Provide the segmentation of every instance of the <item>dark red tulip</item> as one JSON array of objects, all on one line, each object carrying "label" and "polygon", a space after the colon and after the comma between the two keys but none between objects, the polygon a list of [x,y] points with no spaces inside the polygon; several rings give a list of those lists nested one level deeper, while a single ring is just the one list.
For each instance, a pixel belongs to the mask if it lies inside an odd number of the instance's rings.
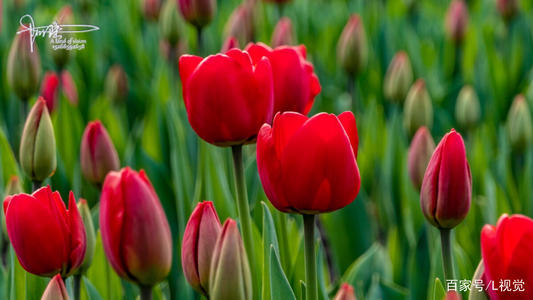
[{"label": "dark red tulip", "polygon": [[[499,218],[496,226],[490,225],[485,225],[482,230],[481,235],[481,251],[484,268],[483,280],[485,285],[489,284],[492,280],[495,288],[499,288],[500,280],[509,280],[511,291],[504,291],[500,289],[497,292],[490,288],[486,290],[491,299],[501,300],[512,299],[533,299],[533,262],[530,255],[533,251],[533,220],[527,216],[519,215],[513,215],[509,216],[505,214]],[[514,282],[522,280],[524,291],[514,291],[515,287]]]},{"label": "dark red tulip", "polygon": [[84,132],[82,139],[80,152],[81,170],[85,178],[89,181],[96,184],[102,184],[108,172],[118,170],[120,166],[118,154],[105,128],[100,121],[93,121],[88,124]]},{"label": "dark red tulip", "polygon": [[320,113],[310,118],[295,112],[277,113],[272,126],[265,124],[259,132],[257,146],[257,161],[259,174],[266,194],[273,205],[282,212],[295,212],[305,214],[315,214],[337,210],[351,203],[357,196],[360,186],[360,176],[358,166],[356,162],[358,139],[355,117],[352,112],[344,112],[337,117],[332,114]]},{"label": "dark red tulip", "polygon": [[306,115],[310,110],[314,101],[315,96],[320,92],[321,88],[318,78],[314,72],[312,64],[306,60],[306,49],[303,45],[296,47],[283,46],[273,49],[261,43],[249,44],[246,48],[253,61],[256,65],[263,57],[267,57],[271,63],[274,86],[274,113],[288,111],[294,111]]},{"label": "dark red tulip", "polygon": [[222,227],[218,216],[212,202],[206,201],[198,203],[190,217],[185,229],[183,238],[181,255],[183,272],[190,285],[197,291],[207,296],[208,294],[210,270],[211,260],[216,242],[220,233]]},{"label": "dark red tulip", "polygon": [[59,274],[58,274],[52,278],[44,292],[41,298],[41,300],[68,300],[70,299],[65,285],[64,282]]},{"label": "dark red tulip", "polygon": [[460,300],[462,299],[460,295],[457,291],[451,290],[452,291],[448,291],[443,299],[444,300]]},{"label": "dark red tulip", "polygon": [[464,38],[466,31],[468,23],[468,11],[466,3],[462,0],[452,0],[448,9],[446,17],[445,26],[447,33],[451,40],[456,43],[460,43]]},{"label": "dark red tulip", "polygon": [[272,35],[271,43],[272,47],[277,47],[285,45],[292,45],[295,43],[295,39],[291,20],[287,17],[283,17],[277,22],[276,26]]},{"label": "dark red tulip", "polygon": [[225,54],[212,55],[205,58],[189,55],[180,56],[179,67],[182,83],[183,97],[191,126],[200,137],[210,143],[220,146],[229,146],[254,142],[261,125],[272,120],[273,98],[273,85],[271,64],[266,56],[254,64],[247,52],[236,49],[231,49]]},{"label": "dark red tulip", "polygon": [[185,20],[196,27],[203,27],[210,23],[214,17],[216,13],[217,8],[217,4],[216,0],[178,0],[180,10]]},{"label": "dark red tulip", "polygon": [[339,289],[333,300],[356,300],[354,289],[351,285],[347,283],[343,283]]},{"label": "dark red tulip", "polygon": [[103,185],[100,201],[100,228],[104,250],[109,261],[116,272],[119,276],[144,286],[151,286],[165,279],[170,270],[172,257],[172,240],[169,225],[164,211],[153,187],[143,170],[138,173],[127,167],[118,172],[112,171],[107,175]]},{"label": "dark red tulip", "polygon": [[83,222],[77,208],[73,193],[70,191],[69,202],[69,209],[67,210],[58,191],[53,192],[48,185],[39,189],[32,194],[19,194],[6,197],[4,201],[4,212],[6,216],[6,224],[9,237],[21,265],[25,270],[33,274],[43,276],[53,276],[59,273],[64,278],[74,273],[82,263],[86,252],[86,236]]},{"label": "dark red tulip", "polygon": [[420,190],[426,169],[433,153],[435,148],[435,144],[430,132],[425,126],[421,126],[417,131],[412,140],[408,153],[408,170],[410,178],[414,185],[417,190]]},{"label": "dark red tulip", "polygon": [[76,85],[72,77],[72,76],[68,70],[63,70],[61,74],[61,84],[62,90],[68,101],[73,105],[77,105],[78,103],[78,94]]},{"label": "dark red tulip", "polygon": [[53,112],[57,104],[58,98],[59,93],[58,92],[59,83],[60,83],[58,75],[54,72],[50,71],[45,73],[41,86],[41,92],[40,90],[41,97],[43,97],[46,102],[47,109],[51,113]]},{"label": "dark red tulip", "polygon": [[460,223],[466,216],[470,208],[472,183],[470,168],[467,161],[465,148],[462,136],[453,129],[443,137],[434,152],[427,167],[422,184],[420,196],[420,200],[423,213],[427,220],[433,225],[442,229],[449,229],[454,227]]},{"label": "dark red tulip", "polygon": [[142,0],[141,4],[142,6],[142,11],[146,19],[150,21],[156,21],[159,17],[160,12],[161,8],[161,0]]}]

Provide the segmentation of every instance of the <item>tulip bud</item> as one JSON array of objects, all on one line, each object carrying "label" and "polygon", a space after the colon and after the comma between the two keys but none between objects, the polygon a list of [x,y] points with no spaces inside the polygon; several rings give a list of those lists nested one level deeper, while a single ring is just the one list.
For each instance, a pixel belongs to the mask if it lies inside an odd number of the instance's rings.
[{"label": "tulip bud", "polygon": [[466,152],[463,140],[459,133],[453,129],[444,136],[433,153],[425,173],[421,188],[420,199],[423,214],[430,223],[440,229],[450,229],[458,225],[466,216],[470,208],[472,184],[470,168],[466,156]]},{"label": "tulip bud", "polygon": [[61,80],[61,84],[62,90],[68,101],[73,105],[77,105],[78,103],[78,94],[77,90],[76,85],[69,71],[67,70],[63,70],[60,76]]},{"label": "tulip bud", "polygon": [[271,43],[272,47],[277,48],[275,47],[286,45],[291,45],[295,44],[295,40],[292,23],[289,17],[283,17],[277,22],[276,26],[272,35]]},{"label": "tulip bud", "polygon": [[102,184],[108,172],[118,170],[120,166],[118,155],[116,150],[105,128],[100,121],[93,121],[88,124],[84,132],[82,139],[80,152],[81,170],[85,178],[92,183],[99,185]]},{"label": "tulip bud", "polygon": [[109,70],[106,77],[106,93],[109,98],[114,102],[118,103],[125,99],[128,93],[128,82],[126,74],[123,68],[119,65],[113,65]]},{"label": "tulip bud", "polygon": [[456,119],[458,123],[462,128],[469,129],[473,128],[479,120],[480,116],[480,106],[478,97],[475,91],[472,86],[466,85],[461,90],[459,93],[455,109],[455,113]]},{"label": "tulip bud", "polygon": [[215,300],[223,299],[242,300],[252,299],[252,288],[251,273],[246,252],[236,222],[231,219],[227,219],[224,224],[213,251],[213,255],[210,270],[209,291],[210,299]]},{"label": "tulip bud", "polygon": [[448,291],[443,299],[444,300],[460,300],[462,299],[460,295],[457,291],[451,290],[449,291]]},{"label": "tulip bud", "polygon": [[524,96],[520,94],[516,96],[512,104],[508,114],[507,125],[508,133],[511,145],[515,151],[522,151],[530,144],[532,137],[532,122],[530,113],[529,108]]},{"label": "tulip bud", "polygon": [[180,30],[182,26],[181,22],[176,5],[175,0],[167,0],[164,4],[162,9],[161,18],[159,24],[160,28],[160,34],[163,39],[167,41],[170,45],[174,46],[178,44],[181,34]]},{"label": "tulip bud", "polygon": [[457,44],[463,41],[466,31],[468,23],[468,12],[467,7],[463,0],[452,0],[449,7],[446,15],[445,26],[446,31],[448,36],[453,42]]},{"label": "tulip bud", "polygon": [[19,157],[21,166],[26,175],[33,181],[37,182],[41,182],[48,177],[52,176],[56,168],[56,146],[53,127],[48,111],[45,100],[41,97],[39,97],[30,112],[26,120],[22,134],[20,146],[20,152]]},{"label": "tulip bud", "polygon": [[5,196],[19,194],[24,192],[19,178],[18,177],[18,176],[13,175],[9,180],[7,185],[5,189]]},{"label": "tulip bud", "polygon": [[203,27],[210,23],[214,17],[216,13],[217,8],[217,4],[216,0],[178,0],[179,5],[182,15],[186,21],[196,27]]},{"label": "tulip bud", "polygon": [[254,17],[253,6],[252,2],[245,2],[237,7],[232,13],[227,22],[225,26],[225,37],[234,36],[238,41],[240,45],[245,45],[249,42],[253,40],[254,30]]},{"label": "tulip bud", "polygon": [[435,144],[431,135],[428,129],[424,126],[419,128],[414,136],[408,151],[408,170],[410,178],[413,184],[419,192],[420,190],[425,172],[431,157],[435,148]]},{"label": "tulip bud", "polygon": [[50,71],[45,73],[42,83],[41,88],[40,94],[42,98],[46,101],[46,105],[49,112],[53,112],[57,104],[58,98],[59,76],[54,72]]},{"label": "tulip bud", "polygon": [[59,274],[57,274],[51,279],[44,292],[41,298],[41,300],[68,300],[70,299],[65,285],[63,281],[63,280]]},{"label": "tulip bud", "polygon": [[192,213],[186,226],[183,238],[181,255],[183,271],[188,282],[194,289],[205,296],[208,296],[209,280],[210,274],[211,260],[217,239],[220,233],[222,227],[218,216],[212,202],[207,201],[205,202],[200,202]]},{"label": "tulip bud", "polygon": [[403,102],[412,83],[413,79],[413,74],[410,61],[408,55],[404,51],[400,51],[395,55],[390,64],[387,70],[384,81],[384,94],[387,99],[397,102]]},{"label": "tulip bud", "polygon": [[36,44],[32,43],[30,35],[29,27],[21,26],[19,27],[19,31],[27,30],[17,34],[12,43],[9,53],[7,63],[7,79],[10,86],[14,91],[18,97],[24,101],[27,101],[38,89],[41,72],[41,65],[39,53]]},{"label": "tulip bud", "polygon": [[511,20],[517,13],[518,11],[518,1],[516,0],[497,0],[497,7],[498,11],[504,20],[507,21]]},{"label": "tulip bud", "polygon": [[142,11],[145,18],[150,21],[156,21],[159,17],[160,10],[161,6],[161,0],[141,0]]},{"label": "tulip bud", "polygon": [[346,283],[343,283],[335,296],[334,300],[356,300],[356,299],[353,287],[350,285]]},{"label": "tulip bud", "polygon": [[84,259],[81,265],[78,270],[78,273],[81,274],[85,273],[91,265],[94,256],[96,241],[96,236],[90,209],[85,199],[80,199],[77,205],[82,220],[84,225],[86,236],[86,251]]},{"label": "tulip bud", "polygon": [[231,36],[225,40],[220,52],[223,53],[225,53],[230,50],[234,48],[239,48],[239,44],[237,39],[235,37]]},{"label": "tulip bud", "polygon": [[[56,49],[52,48],[54,47],[53,38],[46,42],[48,43],[48,49],[56,66],[57,66],[59,70],[62,70],[68,62],[70,58],[72,51],[62,48]],[[61,9],[55,17],[54,20],[59,25],[74,25],[75,23],[74,16],[70,5],[66,5]],[[72,37],[72,34],[66,33],[61,33],[61,39],[65,39],[67,40]]]},{"label": "tulip bud", "polygon": [[433,110],[431,100],[424,81],[425,80],[419,79],[413,85],[409,91],[404,106],[404,126],[410,137],[417,131],[419,127],[424,126],[431,128],[433,123]]},{"label": "tulip bud", "polygon": [[366,67],[368,54],[368,49],[365,30],[363,23],[359,15],[353,14],[344,28],[337,44],[337,56],[339,63],[344,70],[351,75],[355,76],[359,73]]}]

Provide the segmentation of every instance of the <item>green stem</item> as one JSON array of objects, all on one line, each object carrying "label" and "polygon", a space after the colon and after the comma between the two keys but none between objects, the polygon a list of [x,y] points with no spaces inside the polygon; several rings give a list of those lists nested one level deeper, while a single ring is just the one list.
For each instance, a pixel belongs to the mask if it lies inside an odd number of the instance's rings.
[{"label": "green stem", "polygon": [[451,240],[450,236],[451,230],[449,229],[440,229],[441,241],[442,252],[442,256],[444,272],[445,282],[449,280],[453,280],[455,278],[453,264],[453,258],[451,250]]},{"label": "green stem", "polygon": [[306,276],[305,278],[306,282],[306,300],[318,300],[317,293],[318,295],[317,282],[316,260],[315,245],[315,215],[308,215],[304,214],[303,216],[304,226],[305,258],[306,266],[305,264]]},{"label": "green stem", "polygon": [[140,300],[152,300],[152,286],[139,285],[140,291]]},{"label": "green stem", "polygon": [[42,182],[38,181],[32,181],[32,192],[34,192],[41,187]]},{"label": "green stem", "polygon": [[197,26],[196,28],[197,40],[197,52],[199,56],[202,56],[204,51],[203,38],[203,31],[201,26]]},{"label": "green stem", "polygon": [[245,247],[252,268],[255,264],[255,253],[253,248],[252,231],[250,212],[246,188],[244,176],[244,170],[242,158],[242,145],[232,146],[232,151],[234,167],[234,175],[235,187],[237,194],[237,205],[239,218],[241,225]]},{"label": "green stem", "polygon": [[80,300],[81,285],[81,281],[82,275],[80,274],[76,274],[73,278],[73,286],[74,300]]}]

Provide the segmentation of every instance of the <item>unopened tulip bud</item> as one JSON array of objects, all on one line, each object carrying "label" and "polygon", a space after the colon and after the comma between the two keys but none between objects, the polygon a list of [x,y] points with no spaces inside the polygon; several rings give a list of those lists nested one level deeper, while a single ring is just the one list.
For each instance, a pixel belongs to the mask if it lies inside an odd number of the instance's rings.
[{"label": "unopened tulip bud", "polygon": [[287,45],[291,45],[295,44],[295,40],[292,23],[289,17],[282,17],[278,22],[276,26],[272,35],[271,44],[273,48],[280,46]]},{"label": "unopened tulip bud", "polygon": [[246,252],[236,222],[231,219],[227,219],[224,224],[215,246],[211,263],[211,267],[209,285],[209,295],[211,300],[223,300],[227,299],[238,300],[243,300],[252,299],[252,288],[251,273]]},{"label": "unopened tulip bud", "polygon": [[24,192],[19,178],[15,175],[10,178],[5,189],[5,196],[18,194]]},{"label": "unopened tulip bud", "polygon": [[145,18],[150,21],[156,21],[159,17],[161,6],[161,0],[141,0],[142,11]]},{"label": "unopened tulip bud", "polygon": [[20,26],[16,35],[12,43],[7,60],[7,79],[10,86],[19,98],[26,101],[38,90],[41,73],[41,63],[39,53],[36,44],[31,41],[29,27],[24,26]]},{"label": "unopened tulip bud", "polygon": [[214,208],[213,203],[208,201],[198,203],[190,217],[185,229],[183,238],[181,255],[183,271],[188,282],[194,289],[205,296],[208,296],[209,280],[210,275],[211,259],[213,255],[214,248],[222,227],[216,211]]},{"label": "unopened tulip bud", "polygon": [[107,174],[111,171],[119,170],[120,165],[118,155],[116,150],[105,128],[100,121],[93,121],[88,124],[83,134],[80,152],[81,170],[85,178],[90,182],[98,185],[102,184]]},{"label": "unopened tulip bud", "polygon": [[508,114],[507,125],[508,133],[511,144],[514,150],[518,151],[522,151],[530,144],[532,137],[533,132],[532,123],[531,117],[528,105],[523,95],[517,95],[514,100],[512,104]]},{"label": "unopened tulip bud", "polygon": [[119,65],[113,65],[109,70],[106,77],[106,93],[109,98],[114,102],[119,102],[123,101],[126,97],[128,93],[128,82],[126,74],[123,68]]},{"label": "unopened tulip bud", "polygon": [[387,99],[397,102],[403,102],[413,81],[413,74],[410,61],[408,55],[404,51],[400,51],[395,55],[390,64],[387,70],[384,81],[384,94]]},{"label": "unopened tulip bud", "polygon": [[[54,49],[54,44],[51,38],[48,42],[47,40],[49,51],[55,64],[59,70],[62,70],[68,62],[70,58],[72,51],[62,48]],[[58,12],[54,19],[55,23],[56,21],[58,25],[75,25],[74,16],[70,5],[66,5]],[[61,33],[62,38],[67,40],[72,37],[72,34],[66,33]]]},{"label": "unopened tulip bud", "polygon": [[163,39],[167,41],[170,45],[174,46],[178,44],[181,34],[181,30],[180,30],[182,26],[181,22],[176,5],[176,0],[166,0],[162,8],[161,17],[159,21],[160,34]]},{"label": "unopened tulip bud", "polygon": [[518,1],[516,0],[497,0],[497,8],[499,13],[505,21],[509,21],[510,20],[517,14],[518,10]]},{"label": "unopened tulip bud", "polygon": [[420,190],[425,172],[431,157],[435,148],[435,144],[433,139],[427,127],[421,126],[417,131],[412,140],[408,153],[408,170],[410,178],[413,184],[418,191]]},{"label": "unopened tulip bud", "polygon": [[239,44],[237,39],[235,37],[231,36],[225,40],[220,52],[223,53],[225,53],[230,50],[234,48],[239,48]]},{"label": "unopened tulip bud", "polygon": [[337,58],[342,68],[348,73],[352,75],[356,75],[362,71],[366,67],[368,54],[368,48],[364,26],[362,21],[359,15],[353,14],[344,28],[337,45]]},{"label": "unopened tulip bud", "polygon": [[76,85],[69,71],[67,70],[63,70],[60,76],[62,90],[68,101],[73,105],[77,105],[78,103],[78,94],[77,90]]},{"label": "unopened tulip bud", "polygon": [[473,128],[478,123],[480,116],[480,105],[478,97],[475,91],[472,86],[466,84],[459,93],[455,109],[455,113],[456,119],[458,123],[462,128],[469,129]]},{"label": "unopened tulip bud", "polygon": [[68,300],[71,298],[69,298],[67,290],[63,280],[59,274],[56,274],[50,281],[43,294],[41,298],[41,300]]},{"label": "unopened tulip bud", "polygon": [[57,104],[58,98],[58,90],[60,82],[59,81],[59,76],[54,72],[50,71],[45,73],[42,81],[40,94],[42,98],[46,101],[46,105],[49,112],[53,112]]},{"label": "unopened tulip bud", "polygon": [[459,133],[453,129],[443,137],[434,152],[427,167],[422,184],[420,195],[420,200],[422,211],[427,220],[434,226],[440,229],[451,229],[458,225],[466,216],[470,208],[472,185],[471,173],[466,156],[466,152],[463,140]]},{"label": "unopened tulip bud", "polygon": [[462,299],[460,295],[457,291],[451,290],[449,291],[448,291],[443,299],[444,300],[460,300]]},{"label": "unopened tulip bud", "polygon": [[426,88],[425,80],[419,79],[413,85],[409,91],[404,106],[404,126],[411,137],[421,126],[425,126],[431,129],[433,122],[433,110],[430,96]]},{"label": "unopened tulip bud", "polygon": [[356,299],[353,287],[350,285],[346,283],[343,283],[335,296],[334,300],[356,300]]},{"label": "unopened tulip bud", "polygon": [[448,36],[455,44],[462,42],[466,33],[468,22],[468,12],[466,4],[463,0],[452,0],[448,9],[445,22],[445,28]]},{"label": "unopened tulip bud", "polygon": [[96,236],[94,226],[90,209],[85,199],[80,199],[77,205],[82,220],[84,225],[86,236],[86,250],[84,259],[81,265],[78,270],[78,273],[81,274],[85,273],[90,266],[91,266],[94,255],[96,242]]},{"label": "unopened tulip bud", "polygon": [[225,36],[231,36],[235,37],[238,41],[240,45],[245,45],[253,40],[254,28],[253,10],[253,6],[252,2],[247,2],[238,6],[233,12],[227,22],[225,26]]},{"label": "unopened tulip bud", "polygon": [[196,27],[203,27],[210,23],[214,17],[216,13],[217,8],[217,4],[216,0],[178,0],[180,10],[184,19],[191,24]]},{"label": "unopened tulip bud", "polygon": [[41,182],[53,174],[56,168],[56,143],[52,124],[45,100],[41,97],[39,97],[30,112],[26,120],[22,134],[21,140],[19,157],[21,166],[26,175],[34,182]]}]

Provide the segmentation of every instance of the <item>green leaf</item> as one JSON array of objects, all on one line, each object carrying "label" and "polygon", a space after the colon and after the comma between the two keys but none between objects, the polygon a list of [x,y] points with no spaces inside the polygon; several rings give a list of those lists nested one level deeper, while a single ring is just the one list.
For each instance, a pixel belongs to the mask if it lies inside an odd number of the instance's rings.
[{"label": "green leaf", "polygon": [[83,283],[85,287],[84,292],[84,296],[89,300],[102,300],[102,298],[97,290],[87,277],[83,277]]},{"label": "green leaf", "polygon": [[440,279],[437,277],[435,280],[434,287],[433,300],[442,300],[446,296],[446,292],[442,283]]},{"label": "green leaf", "polygon": [[97,232],[95,251],[92,264],[87,273],[87,279],[89,280],[104,299],[121,299],[123,292],[121,285],[120,277],[116,274],[108,262],[104,251],[100,231]]},{"label": "green leaf", "polygon": [[12,151],[10,145],[4,132],[1,128],[0,131],[0,167],[1,171],[0,174],[1,178],[0,183],[1,186],[0,189],[1,192],[7,184],[11,176],[15,175],[19,175],[17,164],[14,153]]},{"label": "green leaf", "polygon": [[289,300],[291,299],[296,300],[296,297],[284,273],[276,251],[272,244],[270,247],[270,285],[271,299],[274,300],[281,299],[285,299]]},{"label": "green leaf", "polygon": [[277,256],[279,252],[278,243],[273,219],[269,209],[267,205],[263,202],[261,202],[263,209],[263,258],[262,287],[262,299],[270,299],[270,292],[272,288],[270,283],[272,278],[270,272],[272,266],[272,262],[271,251],[275,251]]}]

